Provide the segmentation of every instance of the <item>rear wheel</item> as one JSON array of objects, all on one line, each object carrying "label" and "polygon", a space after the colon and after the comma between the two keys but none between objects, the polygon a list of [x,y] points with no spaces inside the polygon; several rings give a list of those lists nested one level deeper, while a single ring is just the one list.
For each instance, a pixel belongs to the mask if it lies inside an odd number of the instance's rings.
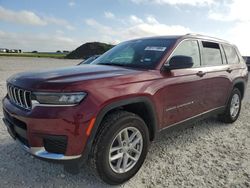
[{"label": "rear wheel", "polygon": [[92,159],[92,164],[96,170],[101,179],[106,183],[114,185],[123,183],[135,175],[140,168],[144,161],[148,150],[149,142],[149,135],[147,127],[143,120],[138,116],[132,113],[124,111],[116,111],[106,117],[101,125],[102,129],[98,135],[94,147]]},{"label": "rear wheel", "polygon": [[237,120],[238,117],[240,113],[241,107],[241,102],[242,98],[241,97],[241,93],[238,88],[234,88],[232,92],[229,100],[225,111],[224,114],[220,115],[220,118],[223,122],[228,123],[232,123]]}]

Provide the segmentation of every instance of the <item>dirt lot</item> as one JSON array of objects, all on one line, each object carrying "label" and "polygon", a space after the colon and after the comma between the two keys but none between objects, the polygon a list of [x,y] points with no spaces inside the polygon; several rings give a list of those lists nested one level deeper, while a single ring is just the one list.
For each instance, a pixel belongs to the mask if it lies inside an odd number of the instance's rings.
[{"label": "dirt lot", "polygon": [[[214,118],[209,119],[195,124],[194,127],[182,131],[168,132],[162,133],[152,145],[144,165],[134,178],[121,187],[209,187],[250,187],[250,90],[249,86],[244,100],[241,114],[238,121],[232,125],[228,125],[221,123]],[[19,146],[7,133],[2,121],[0,121],[0,187],[75,187],[108,187],[93,176],[91,170],[87,167],[83,167],[80,174],[75,176],[64,172],[62,166],[56,164],[52,164],[39,160],[24,152]],[[6,93],[5,80],[11,75],[18,72],[37,69],[53,68],[78,64],[79,60],[65,60],[38,58],[30,58],[0,57],[0,99],[2,99]],[[2,118],[2,110],[0,111],[0,118]],[[2,109],[2,104],[0,104],[0,108]]]}]

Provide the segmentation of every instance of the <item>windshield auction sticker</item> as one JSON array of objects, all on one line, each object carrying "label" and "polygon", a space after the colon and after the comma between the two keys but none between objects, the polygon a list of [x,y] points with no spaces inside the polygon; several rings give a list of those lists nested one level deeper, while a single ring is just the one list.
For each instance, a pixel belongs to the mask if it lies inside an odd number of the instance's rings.
[{"label": "windshield auction sticker", "polygon": [[154,46],[148,46],[144,49],[147,51],[165,51],[166,49],[166,47]]}]

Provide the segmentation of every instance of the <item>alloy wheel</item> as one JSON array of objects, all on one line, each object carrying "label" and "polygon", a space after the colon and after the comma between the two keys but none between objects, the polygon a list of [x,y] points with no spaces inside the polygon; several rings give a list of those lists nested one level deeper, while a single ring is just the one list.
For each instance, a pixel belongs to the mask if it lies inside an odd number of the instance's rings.
[{"label": "alloy wheel", "polygon": [[123,173],[127,172],[133,168],[135,166],[139,159],[141,155],[143,146],[143,140],[141,132],[136,128],[134,127],[127,127],[123,129],[122,129],[115,137],[110,147],[109,154],[109,162],[111,169],[115,172],[120,174]]},{"label": "alloy wheel", "polygon": [[234,94],[231,100],[230,109],[230,114],[232,118],[235,118],[238,114],[240,107],[240,98],[238,94]]}]

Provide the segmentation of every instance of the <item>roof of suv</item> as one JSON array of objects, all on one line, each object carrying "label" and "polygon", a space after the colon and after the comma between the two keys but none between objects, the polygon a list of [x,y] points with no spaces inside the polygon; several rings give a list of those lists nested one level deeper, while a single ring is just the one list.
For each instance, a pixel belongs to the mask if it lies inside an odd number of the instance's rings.
[{"label": "roof of suv", "polygon": [[188,33],[188,34],[182,35],[174,35],[160,36],[148,37],[135,39],[133,40],[144,39],[184,39],[193,38],[197,39],[208,40],[220,43],[232,44],[231,43],[225,40],[220,39],[213,37],[198,34]]},{"label": "roof of suv", "polygon": [[205,40],[209,40],[222,43],[226,43],[230,44],[228,41],[213,37],[202,35],[198,34],[194,34],[190,33],[190,34],[183,35],[180,37],[185,38],[197,38]]}]

